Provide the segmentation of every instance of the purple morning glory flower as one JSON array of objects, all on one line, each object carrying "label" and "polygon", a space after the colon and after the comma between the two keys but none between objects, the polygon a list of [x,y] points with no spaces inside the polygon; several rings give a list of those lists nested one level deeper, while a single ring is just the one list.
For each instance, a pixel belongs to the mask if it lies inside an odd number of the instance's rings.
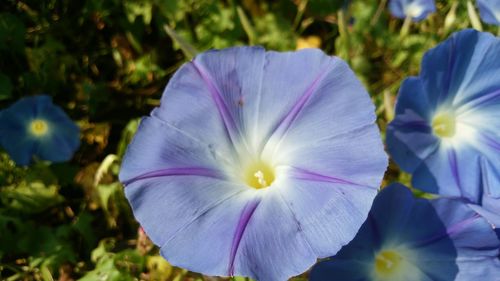
[{"label": "purple morning glory flower", "polygon": [[446,281],[495,280],[500,274],[500,262],[497,258],[500,247],[500,241],[488,222],[459,200],[447,199],[426,200],[422,199],[415,199],[409,189],[399,184],[394,184],[382,190],[376,198],[367,219],[354,239],[339,251],[337,255],[326,261],[318,263],[312,270],[310,277],[311,281],[435,281]]},{"label": "purple morning glory flower", "polygon": [[397,164],[404,170],[413,174],[412,185],[427,192],[454,197],[461,197],[473,204],[480,205],[491,210],[496,216],[500,216],[498,206],[500,199],[500,77],[500,39],[490,34],[471,30],[466,30],[453,34],[450,38],[424,54],[420,76],[407,78],[402,84],[396,106],[396,116],[387,129],[387,143],[389,152]]},{"label": "purple morning glory flower", "polygon": [[500,25],[500,0],[477,0],[477,5],[479,9],[481,18],[485,23],[496,25]]},{"label": "purple morning glory flower", "polygon": [[72,158],[73,154],[80,145],[79,134],[79,128],[66,114],[62,109],[52,103],[51,97],[44,95],[22,98],[4,110],[0,111],[0,144],[18,165],[26,165],[30,163],[33,156],[53,162],[60,162],[67,161]]},{"label": "purple morning glory flower", "polygon": [[367,93],[345,62],[315,49],[284,53],[268,52],[258,47],[239,47],[203,53],[180,68],[168,84],[159,107],[143,120],[124,158],[120,176],[135,216],[156,245],[161,246],[161,254],[172,264],[209,275],[241,275],[263,280],[282,280],[301,273],[316,262],[316,258],[330,256],[352,239],[365,219],[386,167],[387,161],[375,121],[374,107]]},{"label": "purple morning glory flower", "polygon": [[410,17],[414,21],[420,21],[426,18],[428,14],[432,13],[436,11],[435,3],[434,0],[391,0],[389,3],[389,9],[392,15],[398,18],[403,19]]}]

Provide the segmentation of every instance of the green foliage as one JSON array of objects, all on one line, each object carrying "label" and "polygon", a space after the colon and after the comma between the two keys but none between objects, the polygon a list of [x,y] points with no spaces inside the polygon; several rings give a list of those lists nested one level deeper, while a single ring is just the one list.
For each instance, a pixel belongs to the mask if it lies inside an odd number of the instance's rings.
[{"label": "green foliage", "polygon": [[[180,65],[200,51],[237,45],[260,45],[273,50],[293,50],[299,47],[318,47],[347,61],[367,88],[377,108],[378,123],[383,131],[394,115],[394,102],[400,83],[406,76],[418,74],[420,61],[424,53],[455,31],[472,25],[479,27],[476,10],[467,1],[437,0],[438,11],[423,22],[411,24],[407,34],[401,33],[402,22],[389,14],[386,0],[343,1],[321,0],[278,0],[270,1],[248,0],[108,0],[65,1],[55,0],[4,0],[0,14],[0,108],[5,107],[21,97],[43,93],[50,95],[80,125],[82,146],[70,163],[53,164],[40,161],[29,167],[17,167],[4,152],[0,152],[0,280],[162,280],[214,280],[172,266],[161,257],[135,221],[117,177],[121,160],[140,122],[139,117],[146,115],[159,104],[162,91],[171,75]],[[391,163],[385,181],[410,184],[410,177]],[[483,24],[483,30],[497,32],[494,28]],[[426,197],[430,196],[414,190],[415,195]],[[306,274],[293,280],[306,280]],[[236,276],[233,280],[249,280]]]}]

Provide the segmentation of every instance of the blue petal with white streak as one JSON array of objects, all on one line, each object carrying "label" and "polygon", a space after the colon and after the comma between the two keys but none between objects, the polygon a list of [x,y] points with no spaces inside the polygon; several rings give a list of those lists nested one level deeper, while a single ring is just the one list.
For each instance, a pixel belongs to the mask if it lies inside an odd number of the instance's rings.
[{"label": "blue petal with white streak", "polygon": [[500,211],[495,203],[500,197],[500,123],[500,40],[489,33],[472,30],[464,30],[453,34],[450,38],[424,54],[420,76],[407,78],[402,84],[396,104],[396,116],[387,129],[387,143],[389,152],[397,164],[405,171],[413,174],[412,182],[414,186],[425,191],[451,197],[460,197],[464,200],[483,209],[482,213],[496,226],[500,224]]},{"label": "blue petal with white streak", "polygon": [[434,0],[391,0],[389,3],[389,8],[392,15],[398,18],[403,19],[410,17],[414,21],[418,22],[424,19],[431,13],[435,12],[436,10],[435,4]]},{"label": "blue petal with white streak", "polygon": [[476,3],[478,7],[480,12],[480,16],[483,21],[489,24],[496,25],[500,26],[500,0],[476,0]]},{"label": "blue petal with white streak", "polygon": [[0,144],[18,165],[27,165],[31,163],[34,157],[44,160],[48,160],[52,162],[62,162],[70,160],[74,153],[78,148],[80,144],[80,135],[79,128],[66,114],[61,108],[53,104],[51,97],[44,95],[37,95],[39,96],[26,97],[19,100],[6,109],[0,111]]},{"label": "blue petal with white streak", "polygon": [[376,198],[367,219],[354,239],[337,254],[328,260],[317,264],[313,269],[310,276],[310,281],[436,281],[440,281],[494,280],[500,273],[500,262],[497,258],[500,246],[500,241],[487,221],[459,200],[447,199],[426,200],[414,198],[409,189],[399,184],[394,184],[382,190]]}]

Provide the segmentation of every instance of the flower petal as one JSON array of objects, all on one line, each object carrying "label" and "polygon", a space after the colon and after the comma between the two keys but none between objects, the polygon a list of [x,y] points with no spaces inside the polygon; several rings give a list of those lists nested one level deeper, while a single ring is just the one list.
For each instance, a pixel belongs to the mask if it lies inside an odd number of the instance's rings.
[{"label": "flower petal", "polygon": [[[229,166],[230,160],[228,160],[226,155],[222,156],[213,146],[201,142],[184,131],[182,131],[166,123],[155,117],[147,117],[142,120],[138,130],[142,133],[135,136],[128,148],[124,158],[119,177],[121,182],[127,182],[135,178],[166,169],[193,168],[199,168],[211,170],[221,178],[225,176],[222,172],[226,166]],[[204,131],[204,127],[200,126],[200,131]]]},{"label": "flower petal", "polygon": [[420,166],[415,171],[412,178],[412,184],[416,187],[424,191],[432,193],[437,193],[441,195],[455,197],[462,197],[473,202],[477,202],[480,197],[480,188],[479,190],[481,176],[479,166],[479,157],[475,149],[465,144],[459,148],[449,147],[442,145],[426,158]]},{"label": "flower petal", "polygon": [[283,200],[279,187],[272,186],[262,194],[262,200],[253,213],[252,218],[249,222],[244,235],[240,243],[240,247],[239,252],[235,260],[234,271],[235,275],[249,276],[257,280],[265,281],[284,280],[304,272],[316,262],[317,257],[314,253],[303,229],[300,221],[298,221],[287,202]]},{"label": "flower petal", "polygon": [[423,86],[422,80],[418,77],[409,77],[403,81],[397,97],[396,106],[395,110],[397,114],[403,114],[409,111],[413,112],[422,119],[426,121],[430,120],[431,116],[431,113],[435,110],[436,104],[431,104],[428,96]]},{"label": "flower petal", "polygon": [[374,107],[368,95],[359,81],[346,63],[335,57],[327,57],[322,57],[328,64],[322,66],[322,70],[296,102],[290,111],[286,113],[276,128],[263,153],[271,153],[283,146],[303,148],[325,140],[324,144],[338,136],[342,136],[354,131],[364,129],[369,130],[370,125],[374,124],[375,120]]},{"label": "flower petal", "polygon": [[413,21],[420,21],[426,18],[428,14],[436,11],[434,0],[391,0],[389,3],[389,8],[392,15],[398,18],[403,19],[407,17],[407,16],[411,16]]},{"label": "flower petal", "polygon": [[498,1],[486,0],[477,0],[476,3],[479,9],[481,18],[483,21],[489,24],[500,25],[500,2]]},{"label": "flower petal", "polygon": [[40,110],[38,117],[47,121],[50,132],[47,137],[40,139],[37,154],[43,159],[58,162],[67,161],[71,159],[74,153],[80,145],[80,128],[74,123],[73,123],[62,109],[51,104],[51,106],[47,106]]},{"label": "flower petal", "polygon": [[370,280],[366,277],[366,273],[373,264],[355,260],[345,259],[336,259],[332,261],[321,262],[315,265],[311,271],[309,276],[309,280],[314,281],[324,281],[328,280],[333,281],[361,281]]},{"label": "flower petal", "polygon": [[500,67],[500,48],[499,39],[488,33],[468,29],[455,33],[448,39],[436,47],[428,51],[424,56],[422,63],[422,70],[420,76],[429,99],[430,104],[452,104],[458,107],[465,105],[474,100],[498,89],[498,84],[499,80],[496,72]]},{"label": "flower petal", "polygon": [[[253,220],[252,215],[258,202],[254,192],[249,190],[223,194],[222,188],[213,182],[212,191],[221,190],[217,197],[226,196],[226,198],[199,212],[189,220],[185,220],[184,216],[181,212],[173,214],[181,218],[182,222],[178,219],[164,221],[176,229],[180,222],[182,226],[160,244],[162,255],[172,264],[189,270],[211,275],[223,275],[240,274],[240,269],[235,263],[235,256],[240,255],[241,249],[241,240],[247,233],[249,221]],[[208,201],[215,195],[206,193],[206,184],[199,189],[193,184],[194,190],[186,191],[186,196],[193,197],[187,193],[197,192],[200,196],[199,200]],[[187,205],[183,208],[186,212],[191,213],[193,206],[200,206],[199,202],[183,202]],[[248,259],[244,257],[244,263],[251,263]]]},{"label": "flower petal", "polygon": [[478,213],[491,223],[499,232],[500,228],[500,189],[498,188],[500,185],[500,176],[495,168],[492,167],[491,162],[482,157],[480,162],[481,168],[482,179],[481,183],[482,191],[482,198],[477,202],[472,202],[469,206]]},{"label": "flower petal", "polygon": [[[459,269],[458,274],[455,280],[461,280],[465,281],[484,278],[489,279],[485,276],[498,276],[500,273],[500,261],[496,258],[499,254],[500,242],[494,231],[489,223],[466,205],[457,200],[444,199],[430,200],[439,217],[446,227],[446,233],[452,240],[457,252],[456,262]],[[434,272],[438,273],[442,272],[442,268],[441,264],[436,262],[436,257],[442,253],[437,245],[430,244],[423,248],[428,252],[426,265],[421,265],[426,268],[432,268]],[[443,278],[448,277],[444,274]]]},{"label": "flower petal", "polygon": [[325,178],[318,178],[316,174],[307,179],[302,171],[302,179],[291,179],[286,181],[285,186],[277,188],[296,219],[300,223],[300,228],[315,254],[320,258],[328,257],[333,255],[344,245],[351,241],[359,229],[359,227],[367,217],[370,206],[366,202],[372,201],[377,192],[377,189],[348,183],[339,182],[335,180],[331,181]]},{"label": "flower petal", "polygon": [[[246,193],[240,193],[208,211],[180,231],[163,245],[162,254],[175,265],[206,274],[217,275],[224,271],[229,275],[236,275],[249,276],[260,281],[285,280],[290,277],[302,273],[316,261],[316,257],[310,249],[300,228],[285,202],[281,198],[279,193],[270,190],[259,196],[250,191]],[[209,228],[210,232],[205,231]]]},{"label": "flower petal", "polygon": [[[7,152],[14,161],[19,165],[26,165],[31,162],[31,158],[36,148],[35,141],[34,139],[28,137],[26,131],[26,122],[24,114],[16,114],[16,110],[11,107],[0,112],[0,144]],[[25,111],[25,108],[21,107],[19,110]]]},{"label": "flower petal", "polygon": [[[464,280],[473,280],[479,278],[491,278],[497,275],[499,269],[497,257],[500,246],[500,241],[488,223],[474,212],[464,203],[458,200],[444,199],[433,200],[415,199],[407,188],[397,183],[382,190],[375,200],[368,219],[363,225],[354,239],[329,261],[323,262],[313,268],[311,275],[311,280],[337,280],[347,281],[370,280]],[[378,276],[376,259],[381,251],[392,251],[402,256],[397,271],[393,271],[388,278]],[[478,265],[477,261],[481,261],[485,271],[476,270],[472,268]],[[358,274],[348,275],[354,269],[358,270]],[[489,275],[483,276],[482,272]]]},{"label": "flower petal", "polygon": [[366,187],[378,188],[382,179],[383,174],[387,166],[387,157],[384,151],[377,126],[372,124],[328,139],[320,139],[303,146],[282,145],[275,155],[276,161],[285,165],[308,170],[325,176],[342,179],[342,180]]},{"label": "flower petal", "polygon": [[[148,178],[133,182],[126,186],[125,191],[126,197],[130,201],[133,211],[135,217],[155,244],[162,245],[179,235],[180,231],[184,229],[195,221],[205,217],[207,212],[213,209],[227,200],[246,190],[244,186],[239,187],[229,182],[203,176],[197,176],[195,173],[190,175],[172,175],[159,178]],[[177,260],[171,260],[172,263],[177,264]]]},{"label": "flower petal", "polygon": [[174,75],[170,80],[162,96],[161,106],[153,110],[152,115],[162,121],[174,130],[182,130],[183,134],[199,142],[211,147],[216,151],[220,151],[222,155],[231,155],[233,152],[233,145],[234,139],[239,133],[233,117],[228,111],[228,105],[221,100],[220,94],[218,89],[212,80],[208,80],[208,74],[204,72],[204,77],[192,61],[182,66]]}]

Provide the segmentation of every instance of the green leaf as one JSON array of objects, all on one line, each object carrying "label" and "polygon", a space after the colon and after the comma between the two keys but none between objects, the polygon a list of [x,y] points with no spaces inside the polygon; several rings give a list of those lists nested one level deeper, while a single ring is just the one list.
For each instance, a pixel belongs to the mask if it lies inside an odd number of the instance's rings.
[{"label": "green leaf", "polygon": [[58,193],[58,189],[56,185],[45,186],[42,182],[30,182],[32,183],[23,182],[16,186],[10,186],[3,188],[0,192],[0,200],[7,208],[24,213],[38,213],[43,211],[64,201],[64,198]]},{"label": "green leaf", "polygon": [[21,53],[24,51],[25,43],[25,37],[26,31],[25,27],[23,23],[19,18],[14,15],[7,13],[0,13],[0,50],[11,50],[12,52]]},{"label": "green leaf", "polygon": [[198,52],[194,46],[193,46],[186,40],[173,29],[168,26],[169,25],[164,25],[163,27],[165,31],[170,37],[174,42],[174,43],[178,45],[187,58],[192,59]]},{"label": "green leaf", "polygon": [[19,251],[19,238],[21,234],[26,232],[26,230],[31,227],[29,224],[16,217],[0,213],[0,229],[2,229],[1,239],[2,243],[0,243],[0,260],[4,254],[11,254]]},{"label": "green leaf", "polygon": [[161,281],[167,281],[171,275],[173,270],[173,267],[161,256],[157,255],[155,256],[151,256],[147,257],[146,265],[152,280]]},{"label": "green leaf", "polygon": [[43,281],[54,281],[54,279],[48,267],[46,266],[41,266],[41,273]]},{"label": "green leaf", "polygon": [[79,280],[82,281],[107,280],[112,281],[121,281],[136,280],[137,278],[143,270],[145,261],[143,257],[135,250],[129,249],[116,253],[117,254],[109,252],[114,246],[115,240],[111,238],[109,239],[105,239],[100,242],[98,247],[92,253],[92,261],[97,262],[95,269],[88,272]]},{"label": "green leaf", "polygon": [[140,119],[134,119],[130,121],[129,122],[123,130],[121,136],[119,143],[118,142],[117,154],[119,158],[122,158],[125,152],[128,145],[131,141],[137,130],[140,123]]},{"label": "green leaf", "polygon": [[11,82],[8,76],[5,75],[0,73],[0,100],[4,100],[10,98],[12,94],[13,87]]},{"label": "green leaf", "polygon": [[97,265],[95,269],[86,273],[82,278],[78,279],[80,281],[94,281],[98,280],[115,281],[133,281],[134,279],[133,277],[125,273],[123,273],[116,268],[112,257],[108,257],[101,260]]},{"label": "green leaf", "polygon": [[92,228],[92,222],[94,218],[91,214],[85,211],[81,213],[80,213],[73,225],[73,227],[83,238],[87,246],[88,247],[92,247],[95,245],[96,241],[96,237]]},{"label": "green leaf", "polygon": [[121,192],[121,188],[122,188],[121,184],[117,182],[108,185],[102,184],[97,185],[97,190],[99,195],[101,207],[107,212],[109,211],[109,206],[110,198],[118,192]]},{"label": "green leaf", "polygon": [[152,17],[152,3],[147,1],[124,1],[125,12],[127,16],[128,21],[132,23],[135,22],[136,18],[140,16],[142,16],[142,17],[144,24],[149,25],[151,21]]},{"label": "green leaf", "polygon": [[115,246],[116,240],[113,238],[107,238],[100,241],[98,247],[93,250],[91,254],[91,261],[95,263],[98,263],[100,259],[106,256]]}]

